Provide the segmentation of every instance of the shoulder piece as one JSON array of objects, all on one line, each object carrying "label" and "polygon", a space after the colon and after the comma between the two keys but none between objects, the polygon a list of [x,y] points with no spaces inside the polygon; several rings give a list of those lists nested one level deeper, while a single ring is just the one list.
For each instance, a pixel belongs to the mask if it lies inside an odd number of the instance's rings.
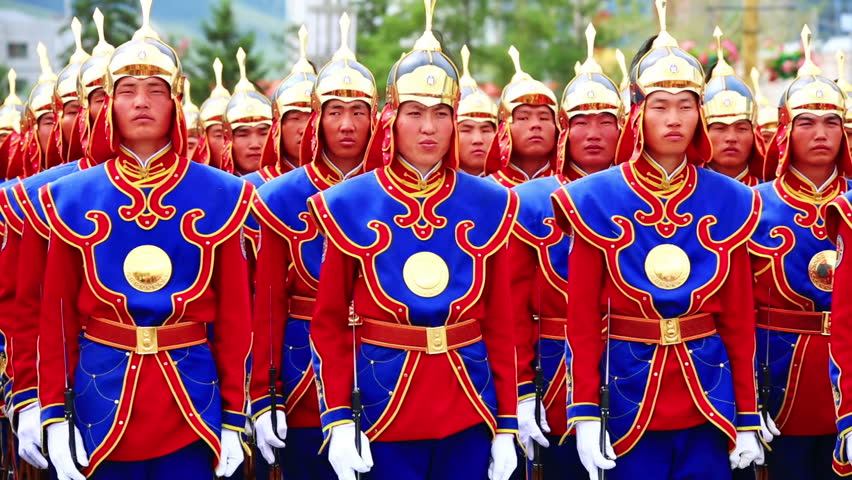
[{"label": "shoulder piece", "polygon": [[14,199],[20,206],[26,218],[33,226],[36,232],[45,239],[48,239],[50,231],[45,213],[38,199],[38,191],[43,186],[65,176],[79,171],[78,161],[74,161],[56,166],[23,180],[12,189],[14,195]]},{"label": "shoulder piece", "polygon": [[13,187],[19,183],[21,179],[16,178],[0,183],[0,218],[2,218],[2,223],[19,235],[23,232],[24,214],[19,205],[14,199],[14,195],[12,191]]}]

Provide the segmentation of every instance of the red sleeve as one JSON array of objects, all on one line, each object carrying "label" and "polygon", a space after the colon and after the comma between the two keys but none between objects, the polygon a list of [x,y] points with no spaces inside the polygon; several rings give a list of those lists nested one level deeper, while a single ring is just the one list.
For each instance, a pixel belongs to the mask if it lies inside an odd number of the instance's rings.
[{"label": "red sleeve", "polygon": [[[213,329],[213,350],[219,378],[223,409],[226,413],[225,418],[234,418],[227,413],[243,417],[246,404],[246,363],[251,347],[251,312],[249,287],[246,260],[243,253],[242,237],[236,233],[217,247],[212,283],[217,301],[216,306],[217,312]],[[224,427],[242,430],[245,424],[234,425],[226,421]]]},{"label": "red sleeve", "polygon": [[18,409],[36,400],[37,376],[36,367],[41,299],[41,295],[46,267],[47,241],[37,233],[28,219],[24,225],[17,271],[16,301],[18,316],[11,333],[14,338],[14,355],[11,360],[15,378],[13,385],[13,405]]},{"label": "red sleeve", "polygon": [[731,270],[719,293],[720,302],[724,307],[717,317],[716,328],[726,348],[730,362],[734,385],[735,400],[738,414],[752,414],[757,412],[757,395],[755,375],[755,357],[756,353],[755,330],[755,316],[753,294],[753,276],[747,246],[743,245],[734,250],[731,255]]},{"label": "red sleeve", "polygon": [[531,385],[535,378],[534,366],[536,351],[536,327],[532,318],[533,314],[532,307],[535,274],[537,270],[537,257],[531,247],[513,235],[509,242],[509,255],[511,282],[512,312],[517,358],[517,367],[519,400],[534,397],[534,391],[530,394]]},{"label": "red sleeve", "polygon": [[310,335],[318,362],[314,364],[319,385],[320,410],[323,429],[326,430],[338,424],[351,422],[351,393],[353,385],[353,368],[352,333],[347,321],[349,314],[349,299],[353,298],[354,277],[357,270],[357,260],[344,254],[331,241],[326,241],[325,256],[322,266],[316,304],[310,328]]},{"label": "red sleeve", "polygon": [[261,224],[262,244],[257,254],[256,287],[253,326],[252,367],[250,393],[252,404],[252,413],[255,418],[270,408],[269,383],[270,354],[272,362],[280,376],[276,381],[276,408],[284,410],[283,386],[280,377],[283,342],[288,313],[287,275],[289,262],[289,250],[285,239],[265,225]]},{"label": "red sleeve", "polygon": [[64,388],[66,373],[71,376],[77,362],[79,345],[77,339],[81,329],[82,321],[78,306],[83,275],[83,262],[80,252],[74,247],[53,236],[49,244],[42,297],[38,347],[38,390],[42,411],[42,421],[46,424],[63,421],[62,408],[64,401]]},{"label": "red sleeve", "polygon": [[[852,297],[849,293],[852,286],[852,269],[849,262],[845,257],[845,244],[852,240],[852,228],[849,223],[842,221],[837,222],[838,241],[838,261],[834,273],[834,291],[844,293],[832,295],[832,319],[830,345],[830,352],[832,367],[831,372],[832,380],[839,395],[839,403],[837,407],[837,425],[841,438],[852,431],[852,377],[846,374],[852,371]],[[843,372],[843,368],[847,368],[847,372]]]},{"label": "red sleeve", "polygon": [[[486,262],[486,272],[485,289],[483,296],[486,308],[485,316],[482,322],[482,332],[494,378],[497,400],[498,433],[502,433],[500,427],[502,418],[515,418],[517,414],[517,367],[511,310],[510,280],[508,248],[501,248]],[[505,432],[517,432],[512,428]]]},{"label": "red sleeve", "polygon": [[568,303],[567,339],[572,351],[571,373],[573,380],[572,403],[569,407],[569,423],[583,418],[572,418],[572,405],[599,405],[600,374],[599,366],[604,347],[604,343],[601,336],[602,320],[600,301],[605,272],[605,266],[602,252],[577,234],[574,238],[574,246],[569,258]]}]

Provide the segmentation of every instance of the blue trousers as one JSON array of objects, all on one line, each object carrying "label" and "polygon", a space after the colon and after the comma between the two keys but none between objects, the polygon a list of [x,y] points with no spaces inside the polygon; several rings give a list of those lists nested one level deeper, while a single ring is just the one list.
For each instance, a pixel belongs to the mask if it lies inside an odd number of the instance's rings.
[{"label": "blue trousers", "polygon": [[656,480],[730,480],[732,476],[728,460],[727,439],[722,432],[709,423],[690,428],[670,431],[647,431],[632,450],[616,459],[616,467],[607,472],[607,480],[651,479]]},{"label": "blue trousers", "polygon": [[205,442],[198,441],[170,454],[149,460],[129,462],[104,461],[89,478],[95,480],[214,480],[214,458],[212,450]]},{"label": "blue trousers", "polygon": [[491,446],[491,434],[485,425],[477,425],[443,439],[396,442],[374,442],[370,444],[374,465],[367,477],[371,480],[486,480]]},{"label": "blue trousers", "polygon": [[809,436],[786,436],[782,435],[775,438],[770,445],[772,449],[768,457],[769,475],[772,480],[791,480],[795,479],[824,480],[841,478],[834,473],[831,467],[832,463],[832,454],[837,435]]},{"label": "blue trousers", "polygon": [[[336,480],[337,478],[328,460],[327,451],[322,454],[318,453],[323,441],[322,429],[318,428],[289,428],[287,434],[285,449],[276,449],[276,453],[281,469],[283,480]],[[270,479],[270,466],[258,451],[255,461],[255,477],[259,480]],[[233,476],[232,480],[236,480]]]}]

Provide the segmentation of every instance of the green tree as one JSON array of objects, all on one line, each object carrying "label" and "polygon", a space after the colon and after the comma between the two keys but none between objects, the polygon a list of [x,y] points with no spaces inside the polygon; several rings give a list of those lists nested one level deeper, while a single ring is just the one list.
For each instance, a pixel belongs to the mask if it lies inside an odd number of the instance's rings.
[{"label": "green tree", "polygon": [[210,11],[210,17],[201,24],[204,37],[202,41],[190,45],[189,53],[184,64],[185,71],[191,80],[192,97],[198,104],[208,97],[215,83],[212,67],[215,58],[219,57],[223,64],[223,83],[231,90],[239,78],[239,69],[235,59],[236,52],[241,46],[247,53],[246,66],[249,79],[255,81],[265,76],[266,72],[262,67],[263,62],[254,51],[256,38],[253,32],[244,33],[238,29],[231,0],[220,0]]},{"label": "green tree", "polygon": [[[78,18],[81,22],[83,27],[82,35],[84,49],[89,53],[98,41],[98,34],[92,16],[95,8],[99,8],[104,16],[104,27],[106,40],[113,46],[117,46],[129,40],[133,34],[140,26],[141,14],[138,0],[74,0],[71,7],[71,15]],[[60,68],[64,67],[74,50],[73,44],[62,54],[63,64]],[[61,27],[60,33],[68,32],[71,24]]]}]

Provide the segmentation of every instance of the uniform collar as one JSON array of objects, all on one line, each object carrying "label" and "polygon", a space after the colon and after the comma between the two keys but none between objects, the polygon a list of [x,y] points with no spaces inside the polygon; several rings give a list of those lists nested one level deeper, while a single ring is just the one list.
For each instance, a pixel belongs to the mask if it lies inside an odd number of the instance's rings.
[{"label": "uniform collar", "polygon": [[328,158],[324,150],[316,163],[317,168],[324,178],[326,182],[332,185],[336,184],[353,177],[363,172],[364,163],[363,161],[354,168],[348,172],[344,172]]},{"label": "uniform collar", "polygon": [[788,171],[783,174],[779,179],[793,194],[804,200],[817,203],[832,199],[841,191],[842,186],[841,184],[845,181],[836,168],[828,179],[822,185],[818,186],[791,165]]},{"label": "uniform collar", "polygon": [[679,188],[686,177],[687,158],[685,157],[679,166],[670,174],[656,161],[644,151],[639,159],[631,164],[640,180],[648,189],[655,192],[659,192],[665,195]]},{"label": "uniform collar", "polygon": [[397,161],[392,162],[388,167],[389,177],[404,191],[415,196],[427,196],[433,192],[442,184],[447,171],[442,160],[433,166],[431,170],[424,175],[409,162],[399,155],[397,155]]},{"label": "uniform collar", "polygon": [[163,179],[175,168],[176,164],[177,156],[172,147],[171,142],[147,159],[142,159],[128,148],[121,146],[119,154],[116,161],[118,168],[127,179],[132,183],[138,183],[141,185],[152,185],[157,183]]}]

